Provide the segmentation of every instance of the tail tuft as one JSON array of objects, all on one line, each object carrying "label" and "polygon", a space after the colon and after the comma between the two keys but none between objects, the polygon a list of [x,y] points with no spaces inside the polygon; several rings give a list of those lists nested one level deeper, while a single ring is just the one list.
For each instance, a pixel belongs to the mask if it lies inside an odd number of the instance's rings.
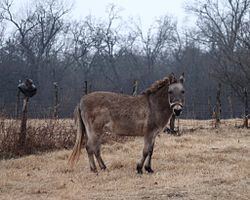
[{"label": "tail tuft", "polygon": [[75,145],[74,144],[73,150],[69,158],[68,163],[70,166],[70,168],[73,168],[75,164],[76,164],[79,159],[81,153],[81,149],[83,142],[85,131],[85,127],[82,119],[81,114],[80,106],[78,104],[74,112],[75,122],[77,126],[77,133]]}]

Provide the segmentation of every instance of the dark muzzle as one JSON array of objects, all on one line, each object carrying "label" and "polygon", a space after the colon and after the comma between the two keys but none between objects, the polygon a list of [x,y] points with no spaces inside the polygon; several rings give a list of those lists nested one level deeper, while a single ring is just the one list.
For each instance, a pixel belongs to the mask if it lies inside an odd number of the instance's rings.
[{"label": "dark muzzle", "polygon": [[175,115],[178,116],[181,114],[183,107],[183,105],[179,103],[175,103],[171,105],[172,108]]},{"label": "dark muzzle", "polygon": [[181,114],[182,110],[183,109],[174,109],[174,113],[177,117],[178,116]]}]

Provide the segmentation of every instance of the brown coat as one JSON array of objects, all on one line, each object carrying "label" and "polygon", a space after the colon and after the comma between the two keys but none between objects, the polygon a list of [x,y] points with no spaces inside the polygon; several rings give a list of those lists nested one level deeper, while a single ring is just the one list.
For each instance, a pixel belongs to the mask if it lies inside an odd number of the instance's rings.
[{"label": "brown coat", "polygon": [[143,159],[140,162],[139,167],[137,166],[138,173],[141,173],[142,166],[147,156],[149,155],[149,159],[148,163],[145,167],[148,172],[152,172],[151,165],[151,158],[155,137],[165,126],[169,120],[173,112],[171,105],[176,103],[171,103],[170,100],[168,91],[171,84],[175,85],[179,87],[177,81],[173,76],[169,76],[155,83],[143,93],[137,96],[133,96],[108,92],[94,92],[83,97],[76,109],[76,121],[78,125],[78,131],[76,143],[70,158],[70,163],[72,163],[79,158],[82,141],[84,136],[86,137],[86,149],[88,153],[91,171],[96,171],[93,155],[95,155],[99,164],[102,169],[106,168],[100,154],[101,137],[107,132],[124,136],[144,136],[145,140]]}]

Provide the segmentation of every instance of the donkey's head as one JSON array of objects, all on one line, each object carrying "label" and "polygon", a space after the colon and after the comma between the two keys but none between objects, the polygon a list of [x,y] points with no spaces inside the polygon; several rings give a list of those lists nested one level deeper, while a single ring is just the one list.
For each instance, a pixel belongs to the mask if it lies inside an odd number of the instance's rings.
[{"label": "donkey's head", "polygon": [[181,113],[183,108],[185,97],[184,99],[185,90],[183,85],[184,81],[184,74],[182,74],[177,82],[169,85],[168,92],[169,103],[171,108],[176,116],[179,116]]}]

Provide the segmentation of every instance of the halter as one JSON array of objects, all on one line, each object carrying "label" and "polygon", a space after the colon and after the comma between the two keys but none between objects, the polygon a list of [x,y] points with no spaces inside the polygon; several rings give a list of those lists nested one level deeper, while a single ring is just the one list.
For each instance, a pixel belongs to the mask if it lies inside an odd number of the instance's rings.
[{"label": "halter", "polygon": [[176,102],[174,103],[170,103],[170,106],[172,110],[174,106],[178,105],[182,108],[183,108],[183,104],[180,103],[180,102]]}]

